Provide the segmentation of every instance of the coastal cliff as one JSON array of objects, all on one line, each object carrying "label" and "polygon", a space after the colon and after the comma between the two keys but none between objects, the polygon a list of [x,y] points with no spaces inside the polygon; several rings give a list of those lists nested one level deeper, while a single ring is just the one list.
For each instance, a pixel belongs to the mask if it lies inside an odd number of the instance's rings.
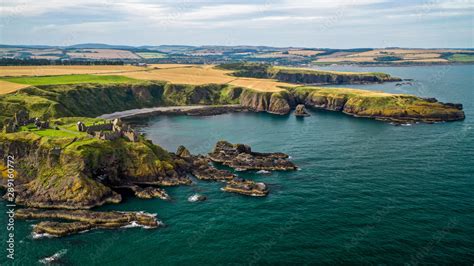
[{"label": "coastal cliff", "polygon": [[294,99],[292,95],[287,91],[273,92],[261,92],[253,90],[247,89],[242,92],[240,99],[240,103],[242,106],[247,107],[254,111],[259,112],[264,111],[275,114],[281,114],[281,115],[289,113],[291,109],[294,105]]},{"label": "coastal cliff", "polygon": [[234,104],[239,103],[239,99],[243,89],[239,87],[223,84],[191,85],[183,85],[157,81],[139,83],[101,84],[88,83],[65,85],[52,85],[34,86],[22,89],[13,94],[0,95],[0,127],[3,127],[4,120],[12,117],[18,110],[27,110],[32,117],[49,118],[69,117],[74,116],[94,117],[104,114],[133,109],[150,107],[199,104],[206,105]]},{"label": "coastal cliff", "polygon": [[313,108],[335,111],[340,111],[346,114],[358,117],[364,117],[387,121],[398,122],[425,122],[429,123],[436,122],[463,120],[465,117],[461,104],[442,103],[433,98],[426,99],[412,95],[400,94],[393,94],[375,91],[369,91],[353,89],[302,87],[293,90],[293,94],[297,102]]},{"label": "coastal cliff", "polygon": [[305,68],[286,67],[274,66],[268,64],[254,63],[233,63],[229,64],[224,64],[217,66],[220,68],[234,71],[232,75],[240,77],[267,78],[285,82],[307,84],[353,84],[376,83],[396,81],[401,81],[401,79],[397,77],[393,77],[389,74],[378,72],[354,72],[324,71]]},{"label": "coastal cliff", "polygon": [[[120,184],[152,184],[163,185],[186,184],[190,182],[176,166],[170,154],[161,148],[142,138],[135,142],[129,142],[123,138],[111,141],[88,137],[86,133],[78,132],[73,130],[75,122],[71,117],[52,121],[52,125],[61,127],[61,130],[50,129],[41,131],[24,131],[0,134],[0,156],[5,159],[7,154],[19,159],[16,169],[19,179],[16,179],[16,203],[30,207],[49,208],[86,209],[108,203],[119,203],[122,197],[110,188]],[[6,182],[5,176],[1,181],[4,187]],[[3,160],[0,164],[4,169]]]},{"label": "coastal cliff", "polygon": [[[460,104],[441,103],[432,98],[428,99],[406,94],[394,94],[372,91],[339,88],[303,87],[290,88],[275,92],[261,91],[222,84],[194,85],[179,85],[162,82],[147,82],[136,84],[82,84],[29,87],[14,93],[0,96],[0,126],[18,110],[27,110],[33,116],[46,119],[53,118],[76,116],[94,117],[102,114],[139,108],[162,106],[205,105],[216,105],[239,104],[245,108],[258,112],[263,111],[281,115],[288,114],[298,104],[303,104],[308,107],[343,112],[350,115],[397,122],[429,122],[452,121],[464,119],[464,113]],[[191,114],[200,112],[188,112]]]},{"label": "coastal cliff", "polygon": [[308,87],[297,87],[281,92],[261,92],[250,90],[246,90],[242,93],[241,100],[241,105],[256,111],[264,111],[276,114],[287,114],[298,104],[303,104],[308,107],[333,111],[338,111],[350,115],[358,117],[365,117],[380,120],[404,123],[405,122],[429,122],[453,121],[465,119],[464,113],[460,104],[443,103],[431,98],[427,99],[411,95],[399,94],[393,94],[381,92],[352,89],[334,88]]}]

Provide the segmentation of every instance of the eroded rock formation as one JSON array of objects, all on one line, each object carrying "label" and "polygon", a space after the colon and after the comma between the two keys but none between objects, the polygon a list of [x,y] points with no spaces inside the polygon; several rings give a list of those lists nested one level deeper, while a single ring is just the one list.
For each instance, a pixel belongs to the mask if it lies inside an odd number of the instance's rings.
[{"label": "eroded rock formation", "polygon": [[237,179],[238,180],[233,180],[226,183],[226,185],[222,190],[224,191],[242,194],[246,195],[259,197],[268,195],[268,190],[266,185],[265,184],[260,182],[258,183],[249,180]]},{"label": "eroded rock formation", "polygon": [[462,120],[465,116],[461,104],[446,103],[440,102],[433,98],[422,98],[412,95],[383,93],[383,92],[350,89],[322,88],[315,87],[300,87],[281,92],[263,92],[247,90],[242,93],[241,100],[241,104],[251,110],[258,111],[263,111],[280,115],[287,114],[298,104],[303,104],[307,107],[342,112],[349,115],[399,123],[425,122],[427,123]]},{"label": "eroded rock formation", "polygon": [[311,115],[307,112],[307,111],[304,105],[305,104],[298,104],[295,109],[294,114],[296,116],[302,117],[309,116]]},{"label": "eroded rock formation", "polygon": [[157,228],[161,223],[156,219],[155,215],[138,212],[117,212],[113,211],[109,212],[100,212],[85,210],[55,210],[33,209],[29,209],[18,209],[15,213],[15,218],[20,219],[49,219],[71,221],[69,222],[45,221],[34,226],[33,232],[37,234],[48,234],[54,236],[63,236],[81,232],[87,230],[99,228],[117,228],[131,226],[141,226],[147,228]]},{"label": "eroded rock formation", "polygon": [[289,155],[282,153],[265,153],[253,152],[250,147],[250,146],[242,144],[232,144],[226,141],[217,142],[213,151],[208,156],[212,161],[221,163],[224,165],[240,170],[267,170],[271,171],[276,170],[295,170],[297,169],[296,165],[289,161]]}]

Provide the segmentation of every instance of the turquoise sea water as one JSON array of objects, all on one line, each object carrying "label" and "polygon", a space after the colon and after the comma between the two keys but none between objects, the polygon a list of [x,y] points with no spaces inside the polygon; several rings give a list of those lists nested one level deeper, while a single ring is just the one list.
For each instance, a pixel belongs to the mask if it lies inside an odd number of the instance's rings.
[{"label": "turquoise sea water", "polygon": [[[467,119],[463,121],[428,125],[397,126],[367,119],[359,119],[333,112],[311,111],[312,116],[302,119],[291,116],[278,116],[261,113],[228,114],[211,117],[197,117],[175,116],[151,118],[147,126],[141,128],[154,142],[174,151],[182,143],[194,153],[207,153],[219,139],[248,144],[256,151],[281,151],[289,154],[301,170],[262,176],[254,173],[238,174],[244,177],[265,182],[269,185],[271,192],[267,198],[253,198],[219,191],[223,183],[197,182],[193,186],[167,189],[174,201],[127,199],[123,204],[103,206],[99,210],[141,210],[156,214],[168,227],[155,230],[137,228],[118,230],[96,230],[64,238],[32,239],[30,234],[33,221],[16,221],[16,265],[36,265],[41,259],[59,252],[61,265],[175,265],[308,264],[474,264],[474,256],[474,66],[428,66],[424,67],[387,67],[381,68],[337,67],[332,69],[356,71],[379,71],[414,80],[412,86],[397,86],[393,83],[371,85],[349,86],[400,93],[410,93],[446,101],[463,103]],[[189,203],[187,197],[197,192],[206,195],[209,200],[199,203]],[[5,219],[1,219],[0,229],[3,255],[5,243]],[[7,209],[3,201],[0,207],[2,213]],[[2,256],[0,262],[5,263],[6,259]]]}]

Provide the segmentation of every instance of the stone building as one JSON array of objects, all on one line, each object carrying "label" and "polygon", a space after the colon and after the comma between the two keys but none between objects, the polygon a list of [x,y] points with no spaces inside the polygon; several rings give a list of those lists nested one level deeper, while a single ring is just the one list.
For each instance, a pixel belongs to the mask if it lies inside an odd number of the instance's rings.
[{"label": "stone building", "polygon": [[107,123],[89,126],[86,125],[80,121],[77,122],[77,130],[81,132],[86,132],[90,135],[103,140],[114,140],[120,137],[123,137],[127,139],[132,142],[137,142],[139,139],[138,135],[132,128],[125,124],[119,119],[115,119],[112,123]]},{"label": "stone building", "polygon": [[4,132],[7,133],[12,133],[18,131],[18,130],[21,126],[25,126],[32,123],[39,129],[44,129],[49,128],[49,121],[42,121],[38,118],[30,118],[29,115],[28,111],[24,110],[20,110],[15,113],[12,119],[6,119],[4,122]]}]

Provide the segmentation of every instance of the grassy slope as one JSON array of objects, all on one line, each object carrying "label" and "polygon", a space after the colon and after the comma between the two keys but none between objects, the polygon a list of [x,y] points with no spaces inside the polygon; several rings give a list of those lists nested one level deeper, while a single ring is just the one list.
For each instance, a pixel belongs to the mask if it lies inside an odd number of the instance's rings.
[{"label": "grassy slope", "polygon": [[230,85],[219,85],[215,84],[203,85],[179,85],[162,82],[145,82],[137,83],[117,83],[101,84],[93,83],[58,85],[44,85],[25,88],[12,94],[0,95],[0,126],[2,126],[5,119],[12,117],[15,112],[21,109],[27,109],[32,117],[51,117],[55,118],[67,116],[79,116],[94,117],[102,114],[131,109],[148,107],[172,105],[207,104],[225,104],[238,103],[241,89]]},{"label": "grassy slope", "polygon": [[454,54],[450,56],[449,55],[448,60],[456,62],[474,62],[474,54]]},{"label": "grassy slope", "polygon": [[305,68],[281,67],[277,66],[272,66],[268,64],[252,63],[232,63],[228,64],[223,64],[218,66],[219,69],[234,70],[233,75],[240,77],[269,78],[276,79],[282,81],[288,81],[281,79],[286,79],[291,76],[293,76],[295,81],[302,82],[305,76],[321,77],[321,80],[335,81],[342,78],[347,83],[353,81],[357,82],[362,78],[367,78],[367,80],[376,79],[381,81],[390,79],[392,77],[388,74],[379,72],[349,72],[327,71],[317,70]]},{"label": "grassy slope", "polygon": [[385,73],[379,72],[352,72],[330,71],[326,71],[302,68],[280,67],[273,67],[268,71],[271,73],[275,73],[282,72],[290,74],[298,74],[321,75],[327,75],[350,76],[374,76],[379,77],[384,79],[390,77],[390,75]]},{"label": "grassy slope", "polygon": [[[37,158],[22,158],[17,165],[20,176],[25,177],[26,186],[33,196],[20,197],[20,201],[40,207],[50,204],[60,206],[65,204],[71,207],[85,207],[94,205],[104,198],[113,195],[111,190],[93,178],[96,175],[106,172],[110,181],[119,180],[124,177],[133,180],[151,177],[157,178],[166,176],[168,171],[173,171],[174,165],[168,152],[144,139],[134,143],[121,139],[114,141],[105,141],[90,137],[85,133],[79,132],[74,128],[78,119],[88,124],[103,122],[99,119],[79,117],[73,118],[61,118],[50,121],[53,127],[59,126],[58,130],[54,129],[38,130],[30,125],[23,127],[20,132],[6,134],[0,132],[0,146],[5,145],[2,149],[32,149],[31,156],[43,154]],[[52,149],[61,149],[59,155],[51,154]],[[0,169],[3,165],[0,161]],[[114,169],[118,167],[123,170]]]},{"label": "grassy slope", "polygon": [[46,76],[40,76],[36,77],[32,76],[28,77],[10,77],[0,78],[2,80],[15,83],[31,85],[35,86],[40,85],[50,85],[67,84],[90,83],[106,84],[113,83],[135,83],[141,81],[131,78],[122,76],[108,75],[101,75],[81,74],[76,75],[68,75]]}]

